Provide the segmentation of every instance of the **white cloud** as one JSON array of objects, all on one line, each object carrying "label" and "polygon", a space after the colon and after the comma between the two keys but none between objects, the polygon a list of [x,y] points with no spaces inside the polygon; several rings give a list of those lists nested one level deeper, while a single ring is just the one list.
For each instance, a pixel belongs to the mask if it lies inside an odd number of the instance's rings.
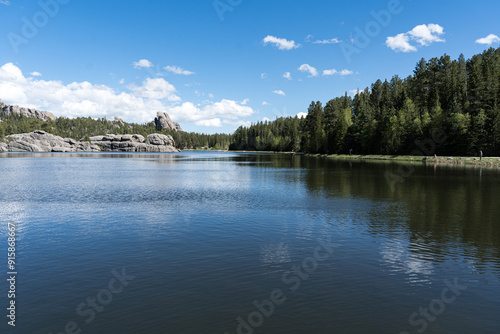
[{"label": "white cloud", "polygon": [[309,72],[310,74],[309,78],[310,77],[314,77],[318,76],[318,72],[316,68],[313,67],[308,64],[302,64],[298,69],[303,72]]},{"label": "white cloud", "polygon": [[363,92],[362,90],[356,89],[352,89],[354,90],[349,90],[349,94],[355,96]]},{"label": "white cloud", "polygon": [[331,69],[329,70],[324,70],[323,72],[323,76],[329,76],[339,74],[337,75],[343,76],[350,75],[354,74],[354,72],[350,70],[346,69],[340,70],[342,71],[338,71],[335,69]]},{"label": "white cloud", "polygon": [[301,45],[292,40],[290,41],[289,41],[285,39],[279,38],[269,35],[263,39],[263,43],[266,45],[268,44],[272,44],[280,50],[290,50],[295,49],[300,47]]},{"label": "white cloud", "polygon": [[119,84],[123,85],[125,83],[125,79],[122,78],[119,82]]},{"label": "white cloud", "polygon": [[167,66],[163,68],[169,72],[180,75],[192,75],[196,73],[194,72],[185,70],[177,66]]},{"label": "white cloud", "polygon": [[252,123],[250,122],[252,121],[246,121],[238,120],[240,121],[223,120],[223,123],[226,124],[232,125],[236,127],[240,127],[241,126],[246,127],[250,127]]},{"label": "white cloud", "polygon": [[410,52],[417,51],[417,48],[413,46],[409,43],[409,36],[406,34],[402,33],[397,35],[393,37],[388,37],[386,41],[386,45],[393,50],[397,52],[399,51],[404,52]]},{"label": "white cloud", "polygon": [[137,86],[134,84],[129,85],[127,88],[135,93],[135,95],[142,98],[155,99],[159,100],[163,99],[167,99],[169,101],[179,101],[182,99],[176,95],[176,88],[168,82],[162,78],[148,78],[143,82],[142,86]]},{"label": "white cloud", "polygon": [[31,72],[30,75],[34,77],[42,76],[43,75],[39,72],[35,71],[33,72]]},{"label": "white cloud", "polygon": [[267,73],[261,73],[261,77],[260,75],[261,79],[266,79],[267,77]]},{"label": "white cloud", "polygon": [[196,121],[195,124],[195,125],[199,126],[210,127],[221,127],[222,125],[221,119],[219,118],[214,118],[212,119]]},{"label": "white cloud", "polygon": [[11,63],[0,66],[0,92],[2,100],[6,103],[50,111],[56,114],[71,117],[88,116],[96,118],[117,116],[131,121],[140,122],[151,121],[155,112],[165,109],[161,101],[138,97],[132,92],[117,93],[113,89],[103,85],[94,85],[88,82],[74,82],[66,85],[59,81],[48,81],[25,77],[20,69]]},{"label": "white cloud", "polygon": [[241,103],[241,105],[245,105],[249,103],[248,102],[251,100],[247,98],[248,99],[244,99]]},{"label": "white cloud", "polygon": [[305,39],[306,42],[311,42],[314,44],[335,44],[343,42],[337,38],[328,39],[320,40],[313,41],[314,37],[313,35],[308,35]]},{"label": "white cloud", "polygon": [[142,59],[137,62],[134,62],[133,64],[134,68],[138,69],[143,68],[149,68],[153,67],[153,63],[148,60],[144,59]]},{"label": "white cloud", "polygon": [[308,114],[305,112],[301,112],[296,115],[298,118],[306,118]]},{"label": "white cloud", "polygon": [[271,119],[270,119],[266,117],[264,117],[262,121],[265,122],[271,122]]},{"label": "white cloud", "polygon": [[339,74],[342,76],[351,75],[353,74],[353,71],[347,69],[343,69]]},{"label": "white cloud", "polygon": [[265,101],[263,101],[262,104],[262,106],[266,106],[271,104]]},{"label": "white cloud", "polygon": [[6,0],[0,0],[0,4],[9,5],[10,5],[10,1]]},{"label": "white cloud", "polygon": [[167,107],[166,111],[178,122],[183,123],[194,123],[199,126],[214,127],[219,127],[223,124],[236,124],[240,118],[248,117],[256,112],[251,107],[243,105],[235,101],[223,99],[220,102],[210,103],[203,107],[199,106],[195,106],[192,102],[186,102],[180,105]]},{"label": "white cloud", "polygon": [[290,80],[292,80],[291,73],[289,72],[285,72],[283,76],[283,78]]},{"label": "white cloud", "polygon": [[436,24],[431,24],[427,25],[423,24],[424,25],[419,25],[414,28],[408,32],[412,37],[412,39],[416,40],[419,44],[423,46],[427,46],[434,42],[445,42],[445,40],[439,37],[444,34],[444,28]]},{"label": "white cloud", "polygon": [[279,95],[286,96],[286,94],[281,90],[276,90],[274,91],[273,92],[273,93]]},{"label": "white cloud", "polygon": [[332,70],[324,70],[323,72],[323,76],[330,76],[338,73],[339,72],[335,69],[330,69]]},{"label": "white cloud", "polygon": [[427,25],[423,24],[415,27],[411,30],[406,33],[402,33],[392,37],[388,37],[386,41],[386,45],[393,50],[397,52],[413,52],[417,51],[417,47],[411,44],[410,41],[414,41],[421,46],[428,46],[435,42],[444,42],[446,41],[440,37],[444,34],[444,28],[437,24],[429,24]]},{"label": "white cloud", "polygon": [[489,34],[489,35],[483,38],[481,38],[475,41],[475,43],[480,44],[487,45],[491,45],[494,43],[500,43],[500,37],[497,37],[499,36],[493,34]]},{"label": "white cloud", "polygon": [[105,118],[119,117],[129,122],[145,123],[153,120],[158,110],[168,112],[174,121],[199,124],[205,126],[218,126],[226,120],[237,122],[239,118],[251,116],[255,111],[250,107],[234,101],[224,99],[215,103],[208,101],[204,107],[196,107],[192,102],[186,102],[179,104],[180,99],[174,86],[169,83],[162,78],[149,78],[140,85],[127,85],[126,91],[118,92],[111,88],[104,85],[98,85],[87,82],[74,82],[66,85],[60,81],[47,81],[24,76],[21,70],[11,62],[0,67],[0,98],[7,104],[52,111],[56,116]]},{"label": "white cloud", "polygon": [[313,42],[313,44],[337,44],[343,42],[337,38],[331,38],[333,39],[318,40]]},{"label": "white cloud", "polygon": [[236,101],[223,99],[219,102],[209,104],[201,108],[194,106],[194,104],[190,102],[186,102],[180,105],[169,108],[169,114],[176,115],[179,121],[192,122],[203,120],[212,119],[218,117],[232,120],[236,120],[241,117],[247,117],[254,114],[254,110],[250,107],[237,102]]}]

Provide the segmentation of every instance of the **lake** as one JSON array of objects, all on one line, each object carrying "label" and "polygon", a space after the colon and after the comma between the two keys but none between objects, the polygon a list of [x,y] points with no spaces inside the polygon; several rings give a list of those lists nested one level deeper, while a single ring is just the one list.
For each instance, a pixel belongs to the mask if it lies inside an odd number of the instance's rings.
[{"label": "lake", "polygon": [[[485,168],[343,161],[301,156],[237,153],[187,152],[175,154],[0,154],[0,214],[4,268],[1,281],[2,333],[240,333],[484,333],[500,333],[500,171]],[[16,229],[16,329],[8,325],[7,239],[9,221]]]}]

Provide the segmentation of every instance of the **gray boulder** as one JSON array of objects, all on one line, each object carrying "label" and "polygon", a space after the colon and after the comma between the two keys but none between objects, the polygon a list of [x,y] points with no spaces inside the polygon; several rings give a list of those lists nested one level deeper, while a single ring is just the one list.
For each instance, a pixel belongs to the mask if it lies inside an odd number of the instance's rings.
[{"label": "gray boulder", "polygon": [[73,139],[68,138],[64,138],[50,134],[44,131],[33,131],[35,132],[11,135],[6,137],[7,143],[1,143],[0,148],[1,151],[20,152],[92,152],[100,151],[99,147],[88,142],[79,142]]},{"label": "gray boulder", "polygon": [[145,139],[142,135],[120,135],[106,134],[108,135],[91,137],[90,140],[92,144],[97,145],[102,148],[103,151],[116,152],[179,152],[179,150],[175,148],[175,143],[172,137],[160,134],[153,134],[149,135],[147,141]]},{"label": "gray boulder", "polygon": [[175,146],[175,143],[172,137],[173,136],[168,135],[158,134],[152,134],[148,135],[148,143],[152,145],[160,145],[171,146]]}]

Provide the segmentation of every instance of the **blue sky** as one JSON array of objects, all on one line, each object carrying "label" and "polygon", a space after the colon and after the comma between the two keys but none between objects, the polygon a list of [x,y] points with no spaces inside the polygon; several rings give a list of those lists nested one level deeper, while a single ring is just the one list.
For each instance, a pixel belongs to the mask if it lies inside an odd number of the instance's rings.
[{"label": "blue sky", "polygon": [[56,116],[120,117],[127,121],[142,123],[153,120],[157,111],[165,111],[186,130],[208,133],[231,132],[239,126],[282,116],[292,116],[305,112],[312,100],[326,102],[330,99],[368,86],[377,79],[389,78],[396,74],[405,77],[411,74],[418,59],[438,57],[446,53],[456,59],[462,52],[467,58],[492,46],[499,47],[500,25],[498,19],[499,1],[412,1],[408,0],[372,1],[322,1],[200,0],[182,1],[46,0],[36,1],[0,0],[0,97],[4,102],[52,111]]}]

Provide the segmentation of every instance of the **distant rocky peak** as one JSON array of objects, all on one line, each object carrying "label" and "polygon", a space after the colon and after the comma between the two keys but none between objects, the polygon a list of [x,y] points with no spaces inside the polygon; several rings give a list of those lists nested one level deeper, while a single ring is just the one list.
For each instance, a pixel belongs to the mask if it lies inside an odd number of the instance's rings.
[{"label": "distant rocky peak", "polygon": [[172,130],[179,131],[183,131],[181,127],[178,123],[172,121],[169,115],[165,112],[157,112],[157,116],[154,121],[157,131]]},{"label": "distant rocky peak", "polygon": [[56,117],[51,113],[47,111],[41,111],[34,109],[29,108],[25,108],[18,106],[7,105],[3,104],[0,99],[0,112],[8,116],[13,115],[21,115],[27,117],[34,117],[39,119],[43,121],[55,121]]}]

